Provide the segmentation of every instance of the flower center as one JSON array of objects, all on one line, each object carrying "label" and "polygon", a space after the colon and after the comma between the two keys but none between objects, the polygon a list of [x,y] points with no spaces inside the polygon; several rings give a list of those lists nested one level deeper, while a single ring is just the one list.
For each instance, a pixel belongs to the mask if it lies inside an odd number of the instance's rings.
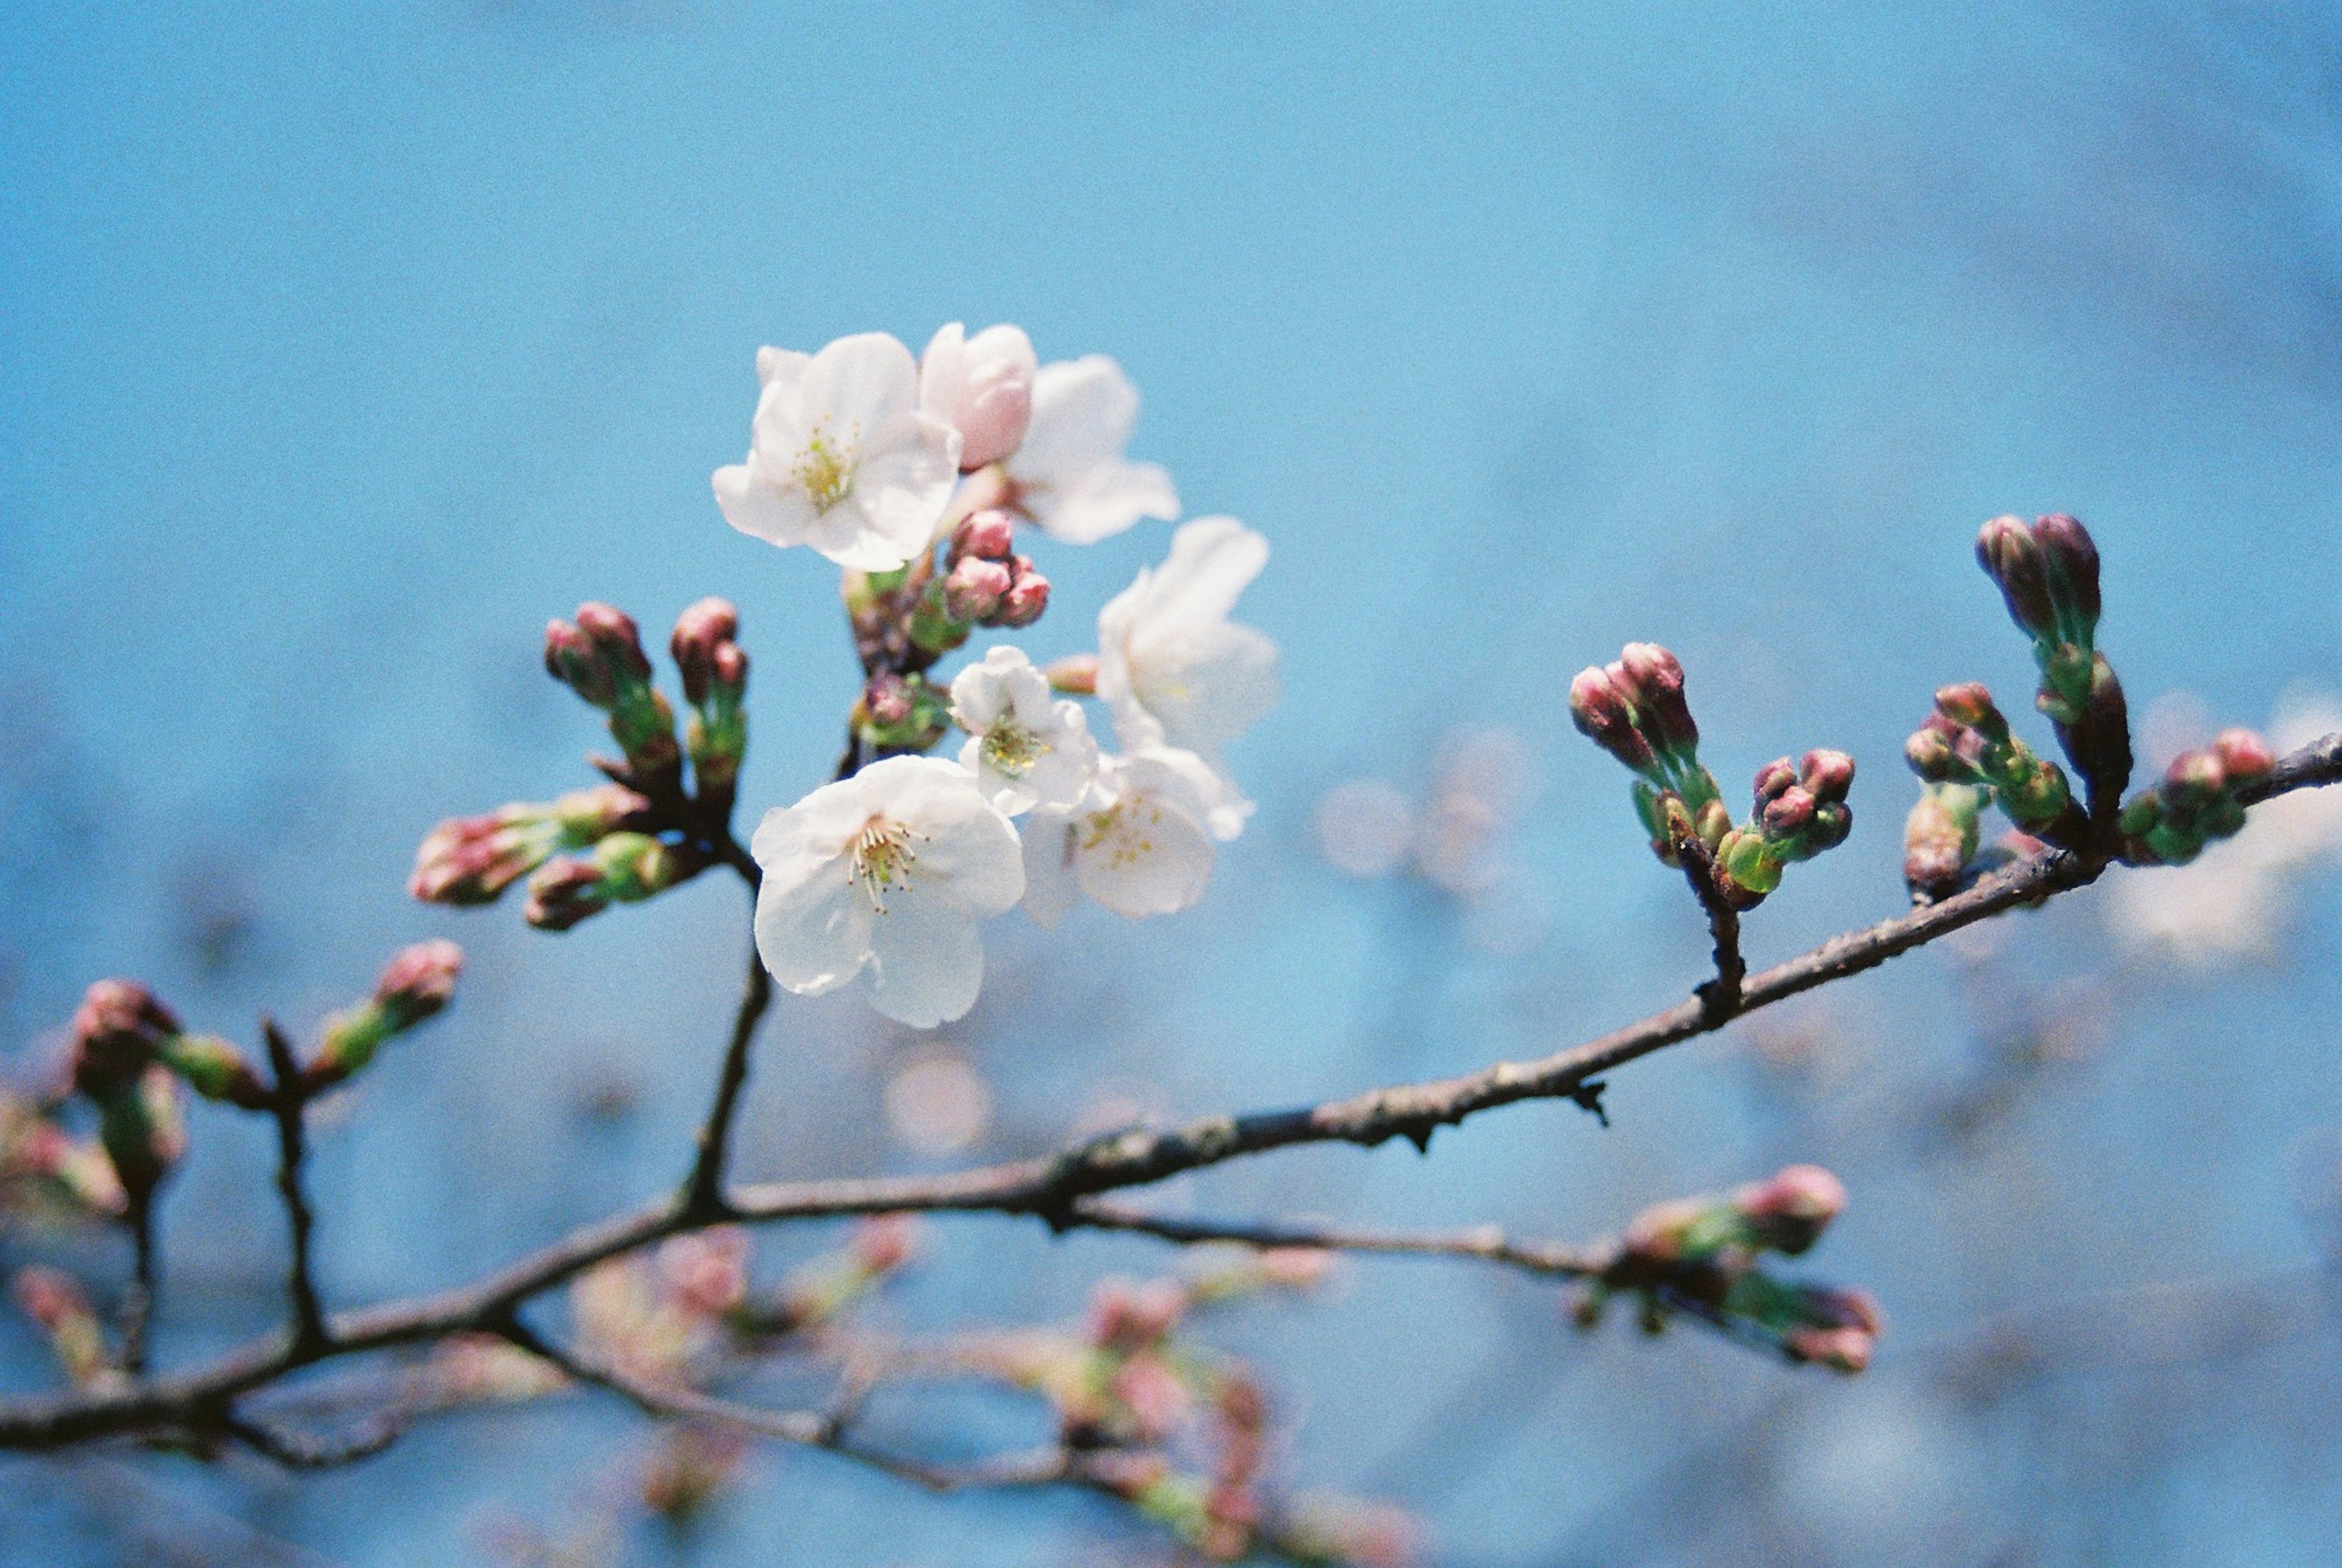
[{"label": "flower center", "polygon": [[1052,747],[1029,730],[1004,718],[986,732],[979,752],[986,765],[1009,777],[1021,779]]},{"label": "flower center", "polygon": [[825,514],[846,498],[853,487],[857,457],[850,442],[841,443],[830,434],[826,423],[816,427],[794,467],[793,474],[807,494],[818,514]]},{"label": "flower center", "polygon": [[859,883],[876,914],[886,914],[886,896],[891,891],[910,886],[911,868],[918,857],[911,841],[925,838],[903,823],[875,814],[849,844],[853,880]]}]

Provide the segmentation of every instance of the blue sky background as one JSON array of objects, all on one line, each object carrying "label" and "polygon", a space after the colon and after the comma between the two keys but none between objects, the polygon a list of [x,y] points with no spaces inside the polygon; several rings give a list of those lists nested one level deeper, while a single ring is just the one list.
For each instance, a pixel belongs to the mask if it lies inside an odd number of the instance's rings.
[{"label": "blue sky background", "polygon": [[[1048,357],[1115,354],[1146,397],[1135,454],[1169,465],[1191,513],[1236,512],[1276,549],[1245,614],[1283,644],[1287,701],[1235,756],[1263,811],[1192,915],[1044,940],[1010,918],[978,1036],[1011,1147],[1047,1142],[1103,1097],[1181,1113],[1269,1104],[1548,1048],[1650,1010],[1696,977],[1702,933],[1636,839],[1615,767],[1566,731],[1567,674],[1639,636],[1679,651],[1719,774],[1822,743],[1861,760],[1851,844],[1796,875],[1751,928],[1760,961],[1897,905],[1902,737],[1945,680],[2024,685],[2025,651],[1968,554],[1987,514],[2067,509],[2089,521],[2108,559],[2106,639],[2135,697],[2189,689],[2224,720],[2258,721],[2290,681],[2342,682],[2342,23],[2315,5],[1535,5],[437,4],[5,7],[0,17],[0,1024],[29,1054],[96,974],[141,973],[210,1028],[271,1008],[305,1023],[353,992],[396,942],[447,932],[474,957],[460,1014],[382,1066],[320,1168],[347,1205],[325,1244],[344,1302],[448,1282],[665,1181],[711,1069],[735,967],[736,892],[705,885],[555,940],[403,899],[413,843],[435,818],[569,785],[592,728],[536,671],[537,627],[594,596],[656,625],[706,592],[737,601],[756,666],[748,805],[786,802],[822,777],[855,679],[826,564],[725,528],[706,476],[744,450],[756,345],[1015,320]],[[2010,1428],[1957,1428],[1894,1377],[1819,1390],[1718,1345],[1580,1346],[1528,1293],[1405,1268],[1367,1272],[1327,1313],[1246,1330],[1309,1411],[1294,1462],[1309,1478],[1417,1501],[1455,1561],[1558,1561],[1668,1483],[1729,1489],[1696,1463],[1703,1417],[1787,1397],[1849,1453],[1888,1454],[1909,1530],[1975,1504],[2058,1560],[2293,1562],[2336,1546],[2333,1425],[2238,1435],[2155,1470],[2096,1526],[2026,1525],[2025,1447],[2092,1419],[2088,1388]],[[1914,1347],[2037,1293],[2300,1265],[2286,1150],[2335,1117],[2333,896],[2317,890],[2287,964],[2122,1010],[2119,1042],[2022,1143],[2064,1232],[2000,1238],[2038,1277],[1940,1244],[1959,1183],[1875,1149],[1828,1270],[1877,1287]],[[1570,1111],[1517,1110],[1413,1154],[1328,1153],[1199,1183],[1206,1199],[1592,1234],[1646,1200],[1811,1154],[1750,1107],[1739,1034],[1621,1074],[1607,1139]],[[1509,855],[1540,914],[1525,955],[1437,949],[1436,922],[1338,880],[1310,856],[1312,802],[1354,773],[1416,780],[1454,722],[1508,724],[1531,740],[1543,790]],[[355,1564],[448,1560],[488,1507],[545,1518],[632,1427],[622,1412],[425,1433],[374,1468],[293,1489],[157,1464],[156,1483]],[[819,1459],[776,1459],[705,1562],[1076,1561],[1102,1521],[1076,1506],[927,1503]],[[872,1120],[868,1067],[901,1044],[846,998],[785,1005],[761,1063],[751,1153],[774,1173],[899,1165]],[[192,1355],[217,1320],[202,1282],[275,1266],[257,1142],[208,1122],[182,1193],[173,1348]],[[1065,1310],[1096,1273],[1156,1254],[976,1222],[946,1230],[913,1318]],[[1443,1492],[1408,1459],[1423,1413],[1549,1328],[1541,1406]],[[1959,1060],[1961,970],[1929,957],[1867,982],[1821,1025],[1874,1037],[1899,1071]],[[1045,553],[1058,596],[1033,646],[1063,653],[1168,531],[1153,524],[1089,550]],[[643,1086],[639,1122],[587,1146],[561,1107],[596,1073]],[[2027,926],[2047,975],[2092,968],[2087,909]],[[207,920],[239,933],[225,963],[188,939]],[[2211,1035],[2237,1065],[2190,1094]],[[12,1324],[11,1376],[45,1375]]]}]

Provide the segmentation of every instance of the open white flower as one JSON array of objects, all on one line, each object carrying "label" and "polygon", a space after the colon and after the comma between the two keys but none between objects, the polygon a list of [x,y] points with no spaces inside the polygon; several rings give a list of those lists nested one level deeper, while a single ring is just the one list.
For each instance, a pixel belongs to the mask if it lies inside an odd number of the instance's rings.
[{"label": "open white flower", "polygon": [[839,338],[812,355],[766,347],[758,351],[757,368],[762,385],[746,462],[717,469],[712,478],[716,500],[734,528],[780,545],[806,544],[843,566],[866,570],[893,570],[927,546],[949,502],[957,468],[959,435],[951,425],[920,412],[917,369],[905,345],[884,333]]},{"label": "open white flower", "polygon": [[1054,928],[1083,894],[1117,914],[1132,919],[1179,912],[1196,904],[1206,887],[1216,853],[1208,822],[1223,794],[1212,770],[1195,754],[1175,748],[1155,747],[1104,760],[1091,794],[1077,809],[1037,809],[1025,824],[1026,910],[1041,924]]},{"label": "open white flower", "polygon": [[1142,517],[1173,519],[1178,515],[1179,501],[1167,473],[1157,464],[1127,462],[1123,454],[1137,417],[1139,395],[1113,359],[1096,355],[1041,366],[1035,379],[1029,428],[1006,468],[1019,507],[1050,534],[1071,543],[1091,543],[1129,528]]},{"label": "open white flower", "polygon": [[1169,557],[1159,568],[1143,569],[1130,587],[1106,604],[1099,616],[1097,694],[1109,704],[1118,739],[1132,751],[1163,744],[1198,754],[1220,778],[1223,799],[1212,813],[1211,824],[1220,838],[1234,838],[1252,808],[1230,779],[1219,754],[1224,745],[1266,714],[1278,701],[1277,649],[1266,635],[1226,619],[1238,598],[1266,564],[1267,541],[1230,516],[1191,521],[1176,531]]},{"label": "open white flower", "polygon": [[958,464],[963,472],[974,471],[1013,455],[1024,441],[1032,414],[1037,359],[1026,334],[1015,325],[996,325],[968,337],[962,323],[954,322],[936,332],[918,362],[921,411],[957,430],[963,441]]},{"label": "open white flower", "polygon": [[873,1004],[889,1018],[926,1028],[965,1015],[978,995],[984,969],[977,923],[1016,904],[1026,886],[1018,838],[1009,822],[984,800],[969,770],[949,760],[906,756],[880,760],[847,779],[819,788],[792,806],[769,811],[754,835],[751,852],[764,871],[755,915],[758,954],[779,984],[799,994],[820,994],[866,974]]},{"label": "open white flower", "polygon": [[1037,806],[1069,808],[1081,801],[1098,766],[1098,749],[1078,704],[1055,697],[1046,680],[1020,649],[1006,644],[992,647],[983,661],[961,670],[950,686],[954,720],[971,735],[959,760],[976,776],[980,791],[997,810],[1011,817]]}]

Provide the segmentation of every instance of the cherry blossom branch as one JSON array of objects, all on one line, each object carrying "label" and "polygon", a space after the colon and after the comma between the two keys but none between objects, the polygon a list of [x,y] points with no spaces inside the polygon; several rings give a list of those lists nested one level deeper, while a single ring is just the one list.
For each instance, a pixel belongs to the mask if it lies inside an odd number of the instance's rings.
[{"label": "cherry blossom branch", "polygon": [[1714,979],[1697,988],[1697,994],[1722,1022],[1740,1012],[1747,967],[1740,948],[1740,914],[1719,888],[1714,857],[1696,835],[1686,833],[1674,844],[1687,883],[1706,914],[1710,930],[1716,973]]},{"label": "cherry blossom branch", "polygon": [[125,1370],[137,1376],[146,1368],[149,1330],[157,1303],[159,1283],[153,1194],[143,1193],[131,1195],[124,1222],[130,1233],[133,1250],[133,1277],[121,1309],[122,1359]]},{"label": "cherry blossom branch", "polygon": [[[1727,1021],[1697,995],[1628,1026],[1530,1063],[1503,1063],[1458,1077],[1387,1087],[1307,1107],[1200,1120],[1168,1131],[1133,1130],[1096,1140],[1056,1154],[928,1177],[859,1178],[756,1184],[732,1191],[726,1210],[739,1220],[775,1222],[906,1211],[1037,1214],[1059,1230],[1088,1225],[1085,1199],[1276,1149],[1338,1141],[1371,1146],[1400,1135],[1426,1144],[1435,1129],[1496,1107],[1528,1100],[1586,1097],[1602,1074],[1674,1044],[1720,1030]],[[0,1449],[41,1449],[131,1433],[216,1431],[234,1400],[318,1359],[438,1340],[464,1332],[504,1333],[518,1305],[598,1263],[707,1223],[681,1197],[593,1224],[464,1287],[326,1318],[325,1344],[304,1346],[284,1331],[245,1344],[188,1373],[108,1386],[25,1395],[0,1401]],[[2108,863],[2053,848],[2008,864],[1948,898],[1865,929],[1844,934],[1799,956],[1750,976],[1742,990],[1742,1014],[1852,976],[1980,921],[2091,884]],[[2296,790],[2342,782],[2342,733],[2288,754],[2243,795],[2249,804]]]}]

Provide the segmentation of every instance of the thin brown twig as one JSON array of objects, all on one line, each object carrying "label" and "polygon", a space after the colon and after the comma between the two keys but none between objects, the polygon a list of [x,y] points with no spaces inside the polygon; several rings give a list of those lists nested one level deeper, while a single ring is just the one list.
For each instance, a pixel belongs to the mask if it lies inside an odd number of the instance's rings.
[{"label": "thin brown twig", "polygon": [[1686,880],[1707,919],[1716,971],[1715,977],[1696,989],[1718,1021],[1727,1020],[1741,1011],[1746,966],[1740,946],[1740,915],[1723,893],[1714,855],[1698,837],[1686,834],[1674,845]]},{"label": "thin brown twig", "polygon": [[[1373,1146],[1397,1135],[1426,1140],[1433,1130],[1506,1104],[1578,1096],[1598,1074],[1674,1044],[1717,1031],[1726,1023],[1697,995],[1624,1028],[1529,1063],[1501,1063],[1459,1077],[1386,1087],[1312,1106],[1201,1120],[1171,1129],[1124,1131],[1056,1155],[925,1177],[854,1178],[751,1185],[732,1190],[726,1207],[736,1219],[774,1222],[906,1211],[1036,1214],[1060,1229],[1084,1225],[1083,1199],[1272,1150],[1336,1141]],[[45,1393],[0,1400],[0,1449],[42,1449],[116,1434],[206,1429],[225,1402],[321,1357],[435,1341],[461,1332],[497,1332],[519,1304],[606,1260],[704,1225],[677,1199],[592,1224],[463,1287],[331,1317],[325,1349],[305,1348],[282,1332],[248,1343],[186,1373],[112,1387]],[[1947,899],[1839,937],[1746,979],[1741,1014],[1855,975],[1978,922],[2094,883],[2107,864],[2055,848],[2009,864]],[[2342,733],[2287,755],[2248,801],[2342,780]]]},{"label": "thin brown twig", "polygon": [[264,1018],[261,1026],[272,1070],[270,1109],[277,1126],[279,1153],[276,1184],[287,1221],[291,1251],[286,1286],[294,1315],[289,1353],[298,1360],[313,1360],[331,1350],[332,1333],[315,1283],[312,1261],[313,1216],[305,1188],[306,1099],[302,1072],[289,1040],[273,1019]]},{"label": "thin brown twig", "polygon": [[1587,1278],[1600,1276],[1615,1262],[1615,1249],[1606,1246],[1573,1247],[1553,1243],[1514,1241],[1492,1224],[1448,1233],[1363,1230],[1303,1222],[1231,1222],[1162,1215],[1092,1198],[1076,1205],[1079,1222],[1089,1228],[1145,1233],[1183,1244],[1230,1243],[1257,1249],[1298,1248],[1374,1254],[1447,1257],[1497,1263],[1545,1277]]}]

